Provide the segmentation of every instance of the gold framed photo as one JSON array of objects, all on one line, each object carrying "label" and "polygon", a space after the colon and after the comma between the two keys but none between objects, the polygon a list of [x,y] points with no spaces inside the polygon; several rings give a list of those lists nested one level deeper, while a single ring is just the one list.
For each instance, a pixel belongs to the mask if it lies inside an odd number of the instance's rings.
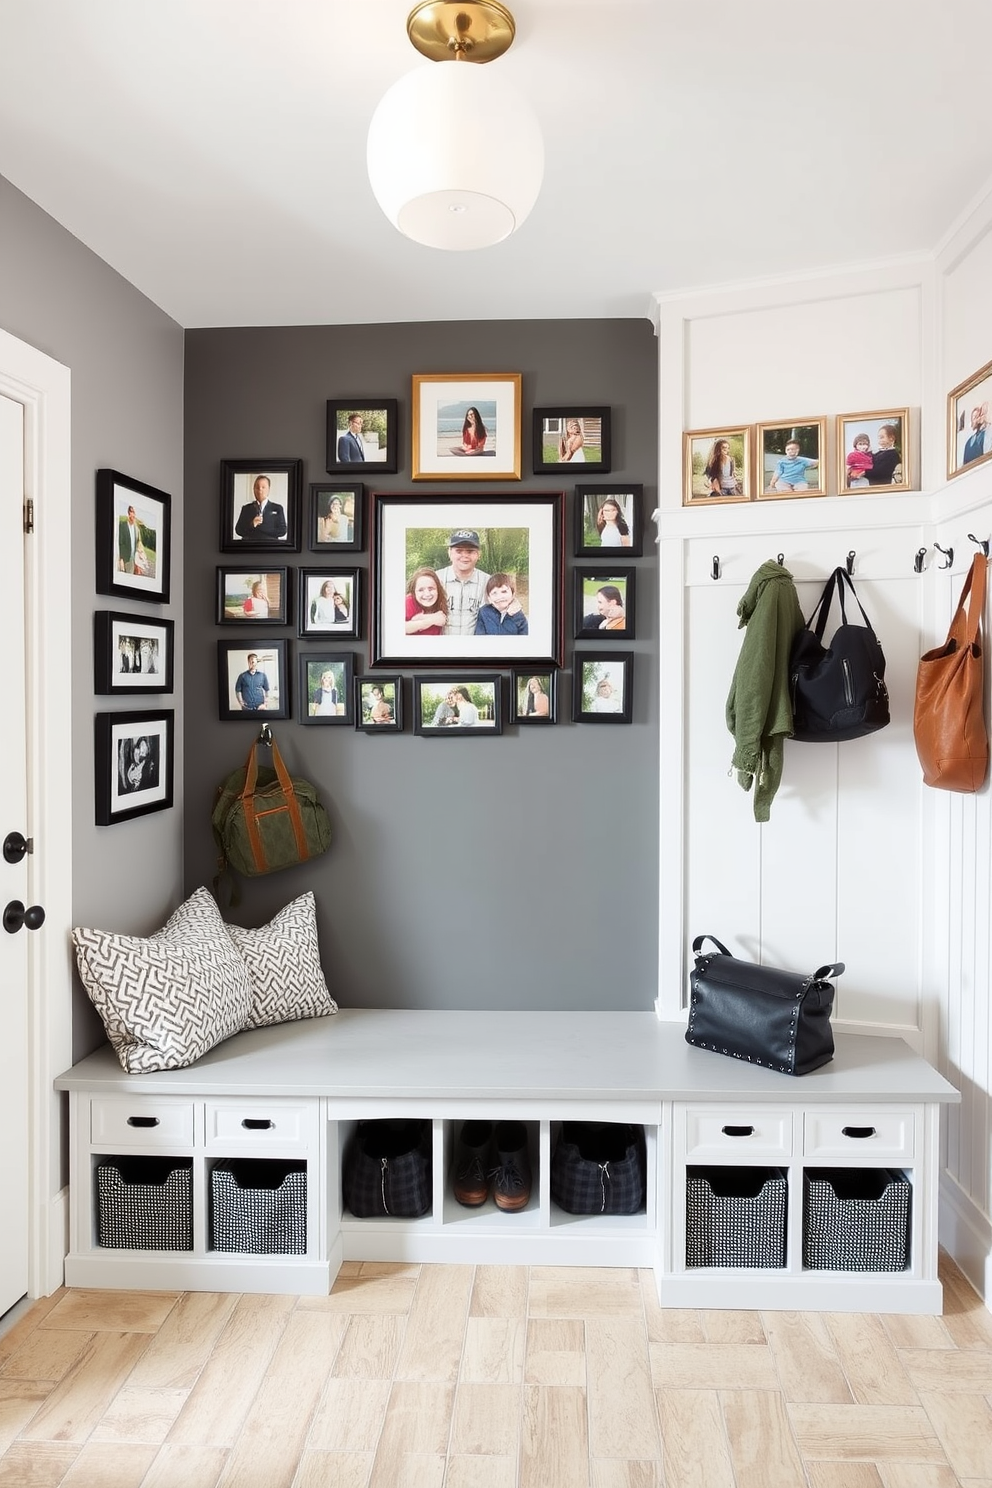
[{"label": "gold framed photo", "polygon": [[683,505],[690,506],[748,501],[752,499],[751,444],[751,431],[749,427],[724,428],[686,431],[684,435],[684,470]]},{"label": "gold framed photo", "polygon": [[947,473],[950,478],[969,468],[988,460],[992,454],[992,362],[988,362],[948,394],[948,418]]},{"label": "gold framed photo", "polygon": [[826,495],[825,467],[826,453],[826,417],[817,417],[759,424],[756,433],[757,457],[757,499],[779,499]]},{"label": "gold framed photo", "polygon": [[862,491],[895,491],[912,489],[909,462],[909,413],[907,408],[838,415],[836,426],[837,450],[837,490],[841,495]]},{"label": "gold framed photo", "polygon": [[412,478],[416,480],[504,480],[521,478],[521,403],[522,375],[518,373],[466,375],[414,374],[412,378]]}]

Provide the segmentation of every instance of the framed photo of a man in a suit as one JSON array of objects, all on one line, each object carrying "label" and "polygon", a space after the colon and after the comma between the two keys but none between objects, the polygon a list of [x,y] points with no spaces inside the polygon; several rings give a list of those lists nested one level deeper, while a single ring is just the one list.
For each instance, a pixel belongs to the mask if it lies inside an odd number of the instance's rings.
[{"label": "framed photo of a man in a suit", "polygon": [[96,588],[98,593],[167,604],[169,597],[171,554],[171,495],[111,469],[99,469],[97,473],[97,503],[96,526],[97,570]]},{"label": "framed photo of a man in a suit", "polygon": [[261,459],[256,461],[228,460],[221,461],[221,551],[265,550],[300,551],[300,515],[303,463],[301,459]]},{"label": "framed photo of a man in a suit", "polygon": [[386,398],[359,398],[350,400],[328,400],[326,466],[328,473],[354,476],[365,471],[380,474],[397,473],[397,431],[398,401]]}]

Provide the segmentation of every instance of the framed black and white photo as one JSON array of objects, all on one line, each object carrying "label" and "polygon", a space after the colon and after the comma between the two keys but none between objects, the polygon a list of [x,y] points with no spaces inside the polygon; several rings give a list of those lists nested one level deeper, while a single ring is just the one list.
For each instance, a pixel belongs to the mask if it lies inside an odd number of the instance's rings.
[{"label": "framed black and white photo", "polygon": [[611,409],[607,406],[588,407],[564,405],[557,407],[540,407],[533,410],[533,468],[535,474],[553,473],[565,478],[563,469],[568,466],[575,477],[585,473],[609,473],[611,466]]},{"label": "framed black and white photo", "polygon": [[348,400],[327,400],[327,427],[326,470],[331,474],[353,475],[368,472],[378,475],[395,473],[397,469],[397,447],[398,402],[393,398],[359,398]]},{"label": "framed black and white photo", "polygon": [[433,737],[485,737],[502,734],[501,679],[498,675],[460,675],[454,680],[439,676],[414,677],[414,734]]},{"label": "framed black and white photo", "polygon": [[94,618],[94,692],[98,695],[125,695],[170,693],[173,689],[174,661],[174,622],[170,619],[147,619],[143,616],[109,611],[96,611]]},{"label": "framed black and white photo", "polygon": [[352,725],[355,719],[353,692],[354,660],[352,653],[329,653],[308,651],[299,653],[299,688],[298,721],[307,725]]},{"label": "framed black and white photo", "polygon": [[259,625],[288,623],[290,614],[292,570],[287,567],[254,565],[242,567],[217,567],[217,623],[223,625]]},{"label": "framed black and white photo", "polygon": [[310,484],[307,545],[310,550],[334,552],[361,551],[364,545],[364,485],[360,483],[346,485],[332,482],[319,482]]},{"label": "framed black and white photo", "polygon": [[629,724],[632,719],[632,684],[633,652],[597,653],[576,652],[573,658],[573,721],[582,723]]},{"label": "framed black and white photo", "polygon": [[359,730],[371,733],[397,733],[403,730],[403,684],[401,676],[365,675],[355,678],[356,716],[356,726]]},{"label": "framed black and white photo", "polygon": [[561,597],[562,577],[562,493],[513,496],[416,496],[373,493],[374,568],[372,667],[423,665],[471,667],[531,663],[560,666],[562,651]]},{"label": "framed black and white photo", "polygon": [[557,690],[558,672],[554,670],[542,672],[527,668],[514,670],[511,675],[511,695],[513,711],[513,721],[520,725],[556,723],[557,719]]},{"label": "framed black and white photo", "polygon": [[597,569],[577,567],[573,570],[573,594],[574,636],[586,640],[603,640],[615,644],[617,639],[633,639],[635,628],[635,593],[636,571],[632,568],[613,567]]},{"label": "framed black and white photo", "polygon": [[575,489],[575,552],[577,556],[611,558],[640,556],[642,552],[642,523],[641,510],[643,486],[639,484],[610,483],[606,484],[578,484]]},{"label": "framed black and white photo", "polygon": [[102,594],[157,603],[168,603],[170,590],[171,546],[171,495],[111,469],[98,469],[96,483],[96,591]]},{"label": "framed black and white photo", "polygon": [[289,642],[285,639],[265,639],[249,644],[224,640],[218,641],[218,690],[219,718],[224,721],[246,718],[265,721],[290,718],[290,684],[288,670]]},{"label": "framed black and white photo", "polygon": [[358,638],[361,614],[361,586],[362,571],[354,568],[344,569],[323,567],[300,569],[298,575],[298,632],[301,637],[334,636],[351,639]]},{"label": "framed black and white photo", "polygon": [[173,804],[174,754],[174,710],[136,712],[108,712],[95,715],[95,825],[111,825],[139,816],[170,808]]},{"label": "framed black and white photo", "polygon": [[300,551],[300,516],[303,462],[299,459],[259,459],[255,460],[222,460],[221,465],[221,514],[220,547],[222,552],[255,551]]}]

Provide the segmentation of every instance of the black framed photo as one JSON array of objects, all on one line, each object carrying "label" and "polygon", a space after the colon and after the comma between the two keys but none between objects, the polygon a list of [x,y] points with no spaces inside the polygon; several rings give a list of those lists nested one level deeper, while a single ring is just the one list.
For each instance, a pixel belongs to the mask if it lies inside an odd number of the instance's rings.
[{"label": "black framed photo", "polygon": [[477,674],[460,676],[455,682],[444,676],[418,676],[414,678],[414,734],[433,737],[484,737],[502,733],[502,680],[500,676]]},{"label": "black framed photo", "polygon": [[285,639],[267,639],[251,643],[218,640],[218,682],[219,716],[222,721],[263,716],[266,721],[290,718],[290,684],[288,670],[289,642]]},{"label": "black framed photo", "polygon": [[331,482],[310,483],[307,545],[310,550],[349,551],[361,551],[364,545],[364,485],[360,483],[346,485]]},{"label": "black framed photo", "polygon": [[576,638],[616,641],[618,634],[625,638],[634,638],[636,571],[632,568],[597,569],[576,567],[573,572],[574,633]]},{"label": "black framed photo", "polygon": [[98,469],[96,483],[96,591],[102,594],[157,603],[168,603],[170,591],[171,548],[171,495],[111,469]]},{"label": "black framed photo", "polygon": [[360,730],[372,733],[397,733],[403,730],[403,695],[402,678],[398,676],[363,675],[355,678],[356,727]]},{"label": "black framed photo", "polygon": [[109,611],[97,611],[94,616],[94,692],[98,695],[125,695],[170,693],[173,689],[174,659],[174,622],[169,619],[147,619],[143,616]]},{"label": "black framed photo", "polygon": [[371,471],[377,475],[395,473],[397,469],[398,429],[398,403],[396,399],[376,398],[358,398],[349,400],[327,400],[327,441],[326,468],[329,474],[355,474]]},{"label": "black framed photo", "polygon": [[361,613],[360,603],[362,570],[333,568],[300,568],[298,576],[298,633],[302,638],[333,635],[351,639],[358,638]]},{"label": "black framed photo", "polygon": [[566,406],[535,408],[533,412],[533,466],[535,474],[561,474],[564,465],[570,464],[576,473],[609,473],[611,466],[611,409],[607,406],[585,407]]},{"label": "black framed photo", "polygon": [[301,459],[221,460],[221,517],[220,550],[233,553],[242,549],[296,551],[300,550],[300,515],[303,463]]},{"label": "black framed photo", "polygon": [[112,825],[131,818],[170,808],[173,804],[174,754],[174,710],[97,713],[95,719],[95,825]]},{"label": "black framed photo", "polygon": [[601,557],[640,556],[642,552],[642,520],[641,513],[643,489],[642,484],[580,484],[575,487],[575,555]]},{"label": "black framed photo", "polygon": [[350,651],[301,651],[299,655],[300,681],[300,696],[296,715],[301,723],[324,724],[345,724],[350,728],[355,721],[354,693],[355,659]]},{"label": "black framed photo", "polygon": [[633,652],[595,653],[575,652],[573,659],[573,722],[628,724],[632,721],[632,686]]},{"label": "black framed photo", "polygon": [[223,625],[259,625],[288,623],[290,612],[292,570],[286,567],[266,567],[256,565],[241,567],[229,567],[221,566],[217,568],[217,623]]},{"label": "black framed photo", "polygon": [[519,724],[548,724],[557,722],[557,671],[534,672],[531,668],[513,670],[511,677],[511,695],[513,710],[513,721]]},{"label": "black framed photo", "polygon": [[372,666],[441,665],[463,668],[531,662],[548,667],[560,665],[562,652],[562,493],[512,496],[417,496],[374,493]]}]

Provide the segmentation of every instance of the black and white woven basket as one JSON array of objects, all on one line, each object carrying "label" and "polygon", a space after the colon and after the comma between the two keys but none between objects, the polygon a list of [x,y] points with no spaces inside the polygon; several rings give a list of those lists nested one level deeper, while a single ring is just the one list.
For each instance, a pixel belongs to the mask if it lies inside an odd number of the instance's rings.
[{"label": "black and white woven basket", "polygon": [[551,1161],[550,1189],[552,1198],[564,1212],[575,1214],[634,1214],[643,1210],[645,1203],[644,1127],[623,1123],[563,1122]]},{"label": "black and white woven basket", "polygon": [[787,1181],[783,1170],[766,1168],[687,1167],[686,1187],[686,1268],[719,1266],[781,1268],[786,1264]]},{"label": "black and white woven basket", "polygon": [[192,1191],[192,1158],[135,1158],[107,1157],[99,1160],[96,1167],[98,1242],[101,1247],[120,1249],[193,1250]]},{"label": "black and white woven basket", "polygon": [[360,1122],[346,1149],[343,1179],[344,1202],[351,1214],[358,1218],[387,1217],[417,1218],[427,1214],[432,1206],[432,1168],[431,1123],[425,1120],[384,1118]]},{"label": "black and white woven basket", "polygon": [[909,1263],[911,1199],[911,1184],[904,1173],[892,1170],[852,1169],[810,1169],[804,1173],[803,1267],[849,1271],[903,1271]]},{"label": "black and white woven basket", "polygon": [[231,1160],[219,1163],[211,1169],[211,1242],[213,1250],[248,1254],[305,1254],[307,1249],[307,1175],[305,1162],[256,1159],[252,1160]]}]

